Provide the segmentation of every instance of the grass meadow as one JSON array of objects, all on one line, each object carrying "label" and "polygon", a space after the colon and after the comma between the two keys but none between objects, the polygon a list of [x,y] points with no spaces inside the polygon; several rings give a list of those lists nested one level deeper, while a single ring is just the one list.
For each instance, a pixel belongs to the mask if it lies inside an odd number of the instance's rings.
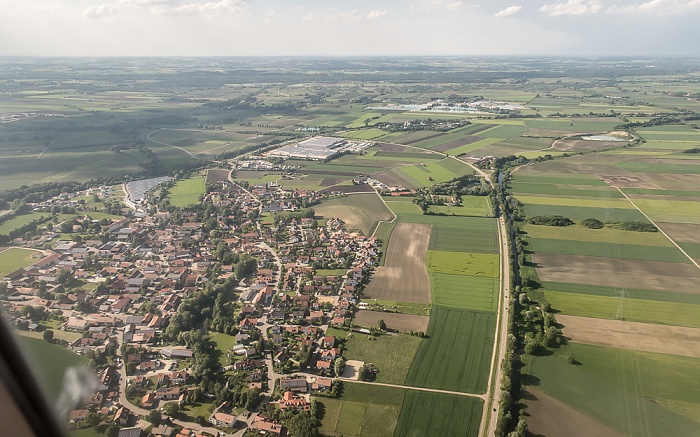
[{"label": "grass meadow", "polygon": [[206,193],[206,178],[202,176],[195,176],[191,178],[178,181],[169,191],[169,197],[171,205],[179,207],[186,207],[194,204],[199,203],[199,196]]}]

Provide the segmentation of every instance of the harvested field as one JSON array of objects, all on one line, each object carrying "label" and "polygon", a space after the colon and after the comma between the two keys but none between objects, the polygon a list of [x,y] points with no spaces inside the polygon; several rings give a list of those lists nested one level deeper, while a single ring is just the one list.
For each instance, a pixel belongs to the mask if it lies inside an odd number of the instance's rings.
[{"label": "harvested field", "polygon": [[622,289],[627,288],[637,289],[666,290],[694,294],[700,293],[696,286],[700,278],[700,272],[695,265],[653,261],[629,260],[587,256],[536,253],[532,255],[533,262],[537,264],[537,270],[540,280],[550,282],[576,283],[594,285],[611,286]]},{"label": "harvested field", "polygon": [[[447,134],[440,132],[436,133],[432,133],[428,135],[423,136],[422,138],[414,139],[406,141],[401,141],[402,143],[410,145],[416,143],[426,140],[434,139],[435,138],[440,137]],[[397,140],[398,142],[398,138],[397,136]]]},{"label": "harvested field", "polygon": [[700,243],[700,224],[663,223],[657,223],[674,241],[679,242],[679,241],[695,243]]},{"label": "harvested field", "polygon": [[344,180],[332,179],[327,179],[329,178],[321,180],[321,186],[325,186],[330,188],[321,189],[321,192],[326,192],[351,193],[373,193],[374,189],[370,185],[366,184],[352,185],[338,185],[329,187],[329,186],[334,184],[324,185],[323,184],[330,180],[339,181],[334,183],[339,183]]},{"label": "harvested field", "polygon": [[574,152],[578,152],[596,150],[602,150],[624,146],[626,142],[601,141],[581,140],[556,140],[552,145],[551,150],[557,151]]},{"label": "harvested field", "polygon": [[360,310],[355,317],[354,323],[368,327],[376,327],[378,320],[383,319],[389,329],[395,329],[404,332],[412,331],[417,332],[419,331],[426,332],[428,327],[429,320],[429,316],[424,316],[408,314],[391,313],[378,311]]},{"label": "harvested field", "polygon": [[224,181],[228,180],[230,172],[229,170],[221,169],[207,169],[207,175],[206,182],[213,182]]},{"label": "harvested field", "polygon": [[466,145],[471,144],[484,139],[484,137],[474,136],[467,136],[462,139],[448,142],[434,147],[431,149],[440,152],[444,152]]},{"label": "harvested field", "polygon": [[623,437],[620,433],[578,411],[573,408],[533,387],[528,387],[526,396],[528,417],[528,430],[534,434],[550,437]]},{"label": "harvested field", "polygon": [[426,267],[425,258],[430,239],[431,225],[406,223],[399,223],[393,228],[386,254],[385,265],[377,268],[375,273],[364,292],[366,296],[379,299],[426,303],[431,303],[430,288],[430,282]]},{"label": "harvested field", "polygon": [[660,187],[648,182],[641,178],[636,176],[618,175],[600,175],[599,177],[609,185],[613,187],[626,188],[636,188],[655,189],[659,189]]},{"label": "harvested field", "polygon": [[327,187],[341,183],[345,181],[346,181],[346,179],[336,178],[323,178],[319,184],[322,187]]},{"label": "harvested field", "polygon": [[556,321],[563,326],[563,334],[573,342],[648,352],[688,356],[700,358],[700,329],[675,326],[659,325],[617,320],[611,320],[572,316],[559,314]]}]

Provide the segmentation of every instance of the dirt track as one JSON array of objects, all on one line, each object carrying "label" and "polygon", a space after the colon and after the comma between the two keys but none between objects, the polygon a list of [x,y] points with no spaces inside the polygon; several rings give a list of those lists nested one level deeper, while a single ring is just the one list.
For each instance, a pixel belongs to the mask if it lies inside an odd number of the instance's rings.
[{"label": "dirt track", "polygon": [[615,320],[599,319],[558,314],[556,318],[558,323],[564,326],[563,334],[574,342],[648,352],[680,355],[700,358],[700,329]]},{"label": "dirt track", "polygon": [[620,433],[593,419],[552,397],[532,387],[528,387],[527,405],[528,419],[528,429],[533,435],[551,437],[623,437]]},{"label": "dirt track", "polygon": [[392,232],[387,251],[385,266],[378,267],[365,291],[366,296],[377,299],[425,303],[431,302],[429,277],[427,271],[425,261],[432,225],[408,223],[398,223]]}]

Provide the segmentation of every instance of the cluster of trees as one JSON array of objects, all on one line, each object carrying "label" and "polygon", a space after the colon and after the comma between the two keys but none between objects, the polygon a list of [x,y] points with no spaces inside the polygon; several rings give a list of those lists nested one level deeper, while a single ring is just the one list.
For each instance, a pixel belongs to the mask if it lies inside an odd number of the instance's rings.
[{"label": "cluster of trees", "polygon": [[626,221],[619,224],[619,228],[623,230],[629,231],[644,232],[658,232],[658,228],[652,224],[643,222],[635,221]]},{"label": "cluster of trees", "polygon": [[700,153],[700,147],[695,147],[693,148],[684,150],[682,153],[691,154],[696,154]]},{"label": "cluster of trees", "polygon": [[594,218],[588,218],[581,221],[580,224],[590,229],[601,229],[604,227],[604,223],[601,221]]},{"label": "cluster of trees", "polygon": [[459,198],[464,195],[486,196],[490,194],[492,190],[490,184],[483,182],[481,178],[472,174],[473,175],[465,175],[457,177],[447,182],[436,184],[428,188],[421,190],[421,192],[438,195],[447,195]]},{"label": "cluster of trees", "polygon": [[304,218],[309,218],[313,219],[315,216],[315,211],[312,207],[304,211],[275,213],[274,218],[274,223],[277,225],[282,224],[286,224],[294,220],[298,221]]},{"label": "cluster of trees", "polygon": [[553,215],[549,216],[538,216],[530,217],[527,221],[528,223],[537,225],[556,226],[562,227],[567,226],[573,225],[574,223],[570,218],[564,217],[560,215]]}]

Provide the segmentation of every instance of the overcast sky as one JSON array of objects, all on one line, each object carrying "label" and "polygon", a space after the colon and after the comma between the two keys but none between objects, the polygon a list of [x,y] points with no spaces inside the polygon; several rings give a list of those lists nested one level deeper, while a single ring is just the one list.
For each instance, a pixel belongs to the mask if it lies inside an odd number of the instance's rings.
[{"label": "overcast sky", "polygon": [[0,55],[146,56],[330,55],[666,55],[700,55],[700,0],[324,0],[0,0]]}]

